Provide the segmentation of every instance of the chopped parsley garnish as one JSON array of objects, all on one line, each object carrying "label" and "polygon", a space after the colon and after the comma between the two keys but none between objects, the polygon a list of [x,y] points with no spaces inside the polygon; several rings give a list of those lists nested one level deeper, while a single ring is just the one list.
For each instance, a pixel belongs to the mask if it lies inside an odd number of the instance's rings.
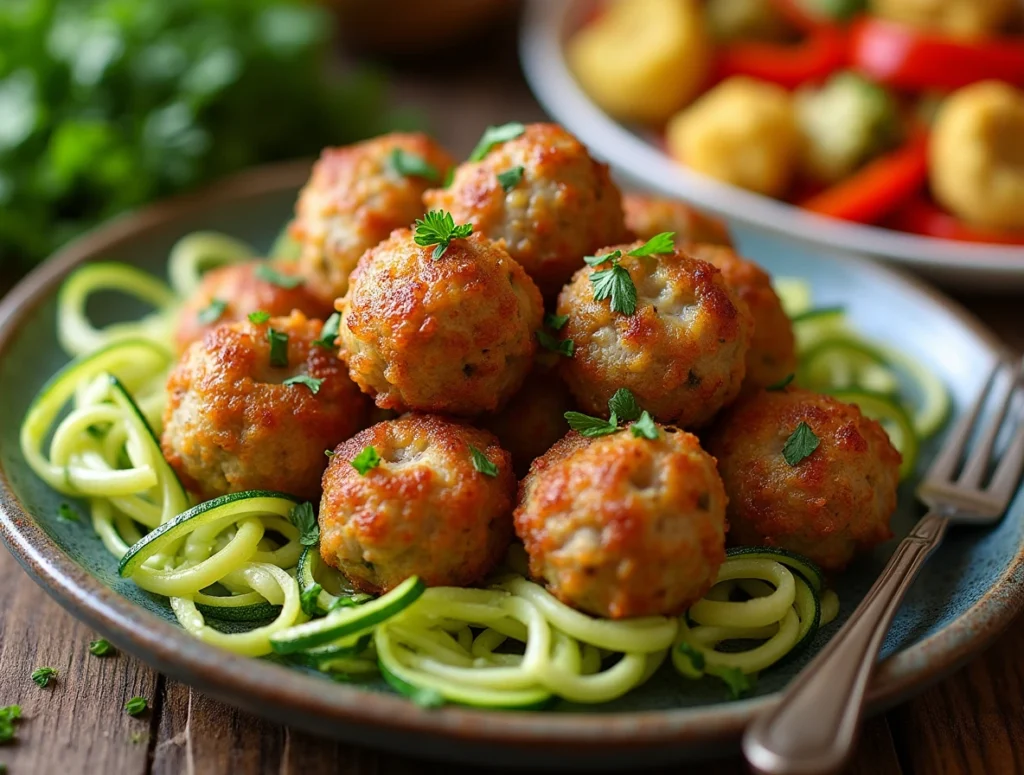
[{"label": "chopped parsley garnish", "polygon": [[709,666],[706,670],[707,674],[720,678],[726,685],[729,691],[730,698],[735,700],[740,698],[754,689],[756,685],[756,677],[752,675],[747,675],[737,668],[731,667]]},{"label": "chopped parsley garnish", "polygon": [[324,380],[315,378],[304,374],[299,374],[284,380],[283,385],[305,385],[314,394],[318,393]]},{"label": "chopped parsley garnish", "polygon": [[590,278],[593,288],[595,301],[609,299],[612,311],[632,316],[636,309],[637,295],[635,286],[627,270],[615,261],[610,268],[592,273]]},{"label": "chopped parsley garnish", "polygon": [[288,343],[289,339],[288,334],[278,331],[272,328],[267,328],[267,339],[270,344],[270,353],[269,357],[270,365],[274,367],[288,367]]},{"label": "chopped parsley garnish", "polygon": [[72,522],[81,522],[80,517],[77,511],[69,504],[63,501],[58,508],[58,517],[62,520]]},{"label": "chopped parsley garnish", "polygon": [[504,191],[507,192],[519,184],[523,177],[525,171],[523,166],[516,166],[498,174],[497,178]]},{"label": "chopped parsley garnish", "polygon": [[454,179],[456,171],[456,167],[452,166],[447,171],[442,182],[442,187],[447,189],[451,185]]},{"label": "chopped parsley garnish", "polygon": [[405,150],[401,148],[394,148],[391,153],[390,160],[391,167],[400,175],[407,176],[420,177],[432,183],[436,183],[442,180],[439,170],[422,156]]},{"label": "chopped parsley garnish", "polygon": [[96,639],[98,640],[91,641],[88,648],[90,653],[95,656],[100,657],[106,656],[115,652],[114,646],[104,639]]},{"label": "chopped parsley garnish", "polygon": [[281,273],[268,263],[262,263],[256,268],[255,275],[259,278],[284,289],[293,289],[305,282],[301,276],[289,275]]},{"label": "chopped parsley garnish", "polygon": [[792,383],[795,377],[795,374],[791,373],[785,377],[772,385],[767,386],[766,390],[771,391],[783,391],[788,385]]},{"label": "chopped parsley garnish", "polygon": [[322,328],[320,337],[313,342],[313,345],[327,349],[333,349],[339,332],[341,317],[340,313],[335,312],[325,321]]},{"label": "chopped parsley garnish", "polygon": [[248,317],[249,321],[256,325],[260,325],[267,322],[271,317],[270,313],[262,310],[258,310],[249,314]]},{"label": "chopped parsley garnish", "polygon": [[415,221],[414,238],[415,243],[423,247],[436,246],[432,256],[434,260],[439,259],[445,252],[453,240],[468,238],[472,233],[473,229],[472,224],[456,225],[452,216],[448,211],[434,210],[426,213],[423,218]]},{"label": "chopped parsley garnish", "polygon": [[687,657],[694,670],[698,672],[703,672],[705,668],[705,659],[704,654],[688,643],[683,642],[677,645],[677,651],[681,654]]},{"label": "chopped parsley garnish", "polygon": [[572,429],[577,431],[583,436],[592,438],[611,434],[618,431],[618,419],[614,412],[608,420],[587,415],[575,411],[565,412],[564,417]]},{"label": "chopped parsley garnish", "polygon": [[590,266],[595,267],[610,261],[612,262],[616,262],[621,258],[622,254],[621,250],[616,250],[609,253],[598,256],[585,256],[584,259],[585,263]]},{"label": "chopped parsley garnish", "polygon": [[497,477],[499,472],[498,467],[493,463],[478,449],[471,445],[470,450],[473,465],[475,470],[489,477]]},{"label": "chopped parsley garnish", "polygon": [[299,543],[304,546],[313,546],[318,543],[320,536],[320,529],[314,513],[312,503],[304,502],[294,506],[290,513],[290,521],[299,529]]},{"label": "chopped parsley garnish", "polygon": [[327,449],[328,450],[324,450],[324,454],[329,458],[333,458],[337,453],[333,450]]},{"label": "chopped parsley garnish", "polygon": [[351,461],[351,465],[356,469],[359,474],[364,476],[371,470],[379,466],[381,460],[377,452],[374,447],[368,445]]},{"label": "chopped parsley garnish", "polygon": [[318,599],[322,589],[322,584],[314,583],[302,590],[300,594],[300,604],[301,610],[309,616],[316,616],[321,613],[318,603]]},{"label": "chopped parsley garnish", "polygon": [[227,307],[227,302],[219,299],[212,299],[208,306],[199,312],[197,316],[198,322],[204,325],[209,325],[217,321],[223,314]]},{"label": "chopped parsley garnish", "polygon": [[543,330],[538,330],[536,334],[539,343],[547,350],[557,353],[566,357],[572,357],[574,353],[575,347],[573,340],[569,339],[560,340]]},{"label": "chopped parsley garnish", "polygon": [[622,421],[629,422],[636,420],[640,417],[642,411],[634,396],[630,390],[626,388],[620,388],[613,395],[608,403],[610,413],[619,417]]},{"label": "chopped parsley garnish", "polygon": [[649,440],[657,440],[659,436],[657,427],[649,413],[644,410],[639,418],[629,427],[634,438],[645,438]]},{"label": "chopped parsley garnish", "polygon": [[138,716],[143,713],[148,709],[148,702],[146,698],[139,696],[135,696],[128,700],[124,707],[125,712],[131,716]]},{"label": "chopped parsley garnish", "polygon": [[795,466],[814,452],[820,444],[820,440],[805,422],[800,423],[784,444],[782,452],[784,458],[790,466]]},{"label": "chopped parsley garnish", "polygon": [[0,707],[0,745],[10,742],[14,740],[15,734],[14,722],[21,718],[21,709],[20,705],[9,705],[11,706]]},{"label": "chopped parsley garnish", "polygon": [[45,688],[56,678],[58,671],[51,667],[40,667],[32,672],[31,679],[40,687]]},{"label": "chopped parsley garnish", "polygon": [[633,436],[638,438],[642,437],[653,440],[658,439],[658,431],[652,417],[640,407],[631,391],[626,388],[620,388],[613,395],[608,403],[610,415],[609,420],[571,411],[563,415],[572,429],[587,437],[597,437],[611,434],[619,431],[618,421],[632,422],[631,428]]},{"label": "chopped parsley garnish", "polygon": [[513,122],[502,125],[487,127],[468,159],[471,163],[481,161],[495,146],[514,139],[522,135],[526,128],[522,123]]},{"label": "chopped parsley garnish", "polygon": [[641,246],[628,252],[627,255],[637,257],[671,253],[675,250],[674,239],[675,232],[664,232],[657,234],[646,242]]},{"label": "chopped parsley garnish", "polygon": [[569,315],[557,315],[548,313],[544,316],[544,325],[549,328],[555,331],[560,331],[567,323],[569,319]]}]

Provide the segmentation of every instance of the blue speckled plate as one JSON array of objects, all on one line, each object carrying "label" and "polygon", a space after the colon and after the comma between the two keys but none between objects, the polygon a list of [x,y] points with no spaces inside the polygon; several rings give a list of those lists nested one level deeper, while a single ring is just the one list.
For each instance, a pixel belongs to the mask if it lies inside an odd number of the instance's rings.
[{"label": "blue speckled plate", "polygon": [[[425,711],[392,694],[382,685],[347,686],[271,663],[237,657],[198,642],[178,629],[164,601],[148,595],[116,575],[115,564],[87,525],[57,520],[59,497],[34,477],[18,451],[18,427],[35,392],[66,360],[55,340],[55,294],[64,275],[77,263],[91,259],[127,261],[162,275],[169,248],[179,237],[197,229],[220,229],[265,249],[287,217],[306,168],[286,167],[256,171],[195,197],[178,200],[118,221],[74,244],[27,278],[0,306],[0,389],[4,410],[0,423],[0,531],[17,559],[59,602],[113,641],[159,669],[240,707],[319,733],[425,756],[478,762],[587,768],[649,764],[716,754],[731,746],[745,723],[796,673],[813,652],[762,675],[755,698],[726,703],[718,683],[691,683],[665,669],[642,688],[613,703],[594,708],[564,705],[547,712],[488,712],[452,707]],[[908,596],[885,643],[883,661],[870,692],[875,710],[905,697],[956,667],[987,644],[1020,608],[1024,498],[1017,498],[1008,517],[992,530],[956,529],[928,564]],[[941,375],[952,391],[957,412],[972,400],[997,352],[993,338],[952,303],[913,280],[872,264],[798,251],[753,233],[737,235],[742,249],[778,276],[801,276],[810,281],[818,304],[844,304],[858,329],[916,355]],[[837,580],[844,619],[867,589],[895,544],[889,543]],[[898,536],[905,534],[919,512],[907,484],[893,525]],[[138,313],[111,299],[102,312],[112,319]],[[821,633],[818,645],[837,628],[834,624]]]}]

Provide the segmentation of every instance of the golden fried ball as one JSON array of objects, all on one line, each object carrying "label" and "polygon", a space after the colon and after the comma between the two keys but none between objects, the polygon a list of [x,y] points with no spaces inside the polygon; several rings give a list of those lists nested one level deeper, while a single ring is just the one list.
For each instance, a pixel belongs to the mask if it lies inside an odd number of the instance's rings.
[{"label": "golden fried ball", "polygon": [[[292,288],[284,287],[260,276],[260,268],[264,266],[287,278],[298,278],[298,268],[293,261],[251,261],[213,269],[203,276],[200,286],[181,308],[175,333],[175,343],[180,353],[193,342],[201,338],[207,330],[222,323],[243,320],[251,313],[263,310],[272,316],[286,316],[296,309],[311,318],[326,319],[333,311],[333,305],[318,297],[305,282]],[[212,315],[208,310],[218,302],[226,305],[216,318],[208,321],[204,320],[205,315]]]},{"label": "golden fried ball", "polygon": [[453,241],[439,259],[432,258],[435,248],[417,246],[409,229],[400,229],[364,256],[352,278],[348,294],[338,303],[342,316],[340,339],[352,379],[384,409],[427,411],[466,416],[499,409],[519,388],[530,369],[536,347],[535,333],[542,320],[542,303],[539,292],[524,271],[502,248],[479,235]]},{"label": "golden fried ball", "polygon": [[[891,537],[890,516],[895,509],[901,457],[878,422],[864,417],[857,407],[823,395],[792,387],[782,391],[763,391],[742,399],[721,418],[708,435],[708,450],[716,457],[729,499],[730,540],[737,544],[774,546],[803,554],[828,571],[842,570],[857,552],[867,550]],[[805,423],[819,440],[818,448],[792,466],[783,455],[783,448],[801,423]]]},{"label": "golden fried ball", "polygon": [[630,193],[624,195],[622,201],[626,226],[637,238],[647,240],[662,232],[674,232],[677,243],[690,242],[731,245],[731,239],[723,222],[702,213],[681,201],[640,194]]},{"label": "golden fried ball", "polygon": [[[471,222],[475,230],[500,243],[527,271],[546,298],[552,298],[581,264],[583,256],[606,244],[628,239],[622,213],[620,192],[610,178],[607,166],[593,160],[584,146],[573,136],[555,124],[532,124],[518,137],[494,147],[481,162],[466,162],[457,168],[453,182],[447,188],[429,190],[423,198],[429,208],[450,211],[457,223]],[[505,190],[498,176],[521,167],[523,177]]]},{"label": "golden fried ball", "polygon": [[[512,535],[511,513],[516,491],[510,456],[490,433],[437,416],[414,413],[376,424],[338,446],[323,477],[323,494],[319,514],[321,533],[320,551],[325,562],[343,572],[355,587],[369,593],[384,593],[415,574],[430,586],[469,586],[482,580],[504,555]],[[363,475],[351,463],[367,447],[373,447],[381,462]],[[496,469],[494,477],[475,468],[472,449],[478,450]]]},{"label": "golden fried ball", "polygon": [[792,326],[772,285],[770,275],[756,263],[740,256],[731,248],[717,245],[692,244],[685,247],[687,253],[718,268],[729,285],[734,288],[750,312],[754,323],[753,333],[746,359],[746,372],[744,387],[760,388],[777,384],[796,371],[795,341]]},{"label": "golden fried ball", "polygon": [[[187,488],[205,499],[248,489],[278,490],[306,499],[319,499],[321,476],[327,462],[324,451],[364,427],[370,404],[350,380],[334,349],[312,344],[321,334],[322,323],[296,312],[287,318],[273,318],[260,326],[247,321],[217,325],[187,349],[168,379],[162,451]],[[276,366],[271,363],[270,329],[287,336],[287,366]],[[314,388],[306,384],[284,384],[287,379],[302,375],[321,381]]]},{"label": "golden fried ball", "polygon": [[[324,300],[331,304],[346,291],[350,275],[364,252],[386,238],[393,229],[410,225],[423,214],[422,194],[430,185],[440,182],[454,162],[442,148],[423,133],[392,133],[349,146],[324,150],[298,200],[289,235],[301,244],[300,264],[302,272]],[[395,163],[396,152],[405,159],[417,159],[431,165],[437,176],[402,173],[410,167]]]},{"label": "golden fried ball", "polygon": [[561,362],[561,374],[585,413],[608,415],[607,402],[619,387],[631,389],[639,404],[658,420],[692,428],[707,423],[721,407],[733,400],[739,393],[745,373],[745,361],[753,329],[752,315],[718,269],[679,250],[670,254],[632,258],[626,253],[644,243],[639,242],[600,250],[602,255],[614,249],[623,252],[620,266],[628,272],[637,294],[635,313],[628,315],[612,311],[609,300],[595,301],[591,276],[597,271],[608,271],[607,264],[580,269],[558,298],[558,314],[568,316],[568,323],[559,334],[574,340],[575,354]]},{"label": "golden fried ball", "polygon": [[615,619],[649,615],[678,615],[709,590],[724,559],[726,495],[713,458],[702,450],[695,436],[672,427],[659,426],[659,439],[634,438],[629,431],[589,440],[572,431],[534,464],[520,486],[519,505],[515,512],[515,527],[529,554],[531,575],[545,581],[552,593],[564,602],[586,612]]}]

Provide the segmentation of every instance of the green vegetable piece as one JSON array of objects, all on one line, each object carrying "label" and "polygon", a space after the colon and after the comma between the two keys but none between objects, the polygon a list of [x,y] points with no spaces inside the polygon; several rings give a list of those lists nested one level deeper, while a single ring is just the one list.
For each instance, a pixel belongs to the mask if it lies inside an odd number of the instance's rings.
[{"label": "green vegetable piece", "polygon": [[726,684],[731,699],[739,699],[753,690],[756,686],[756,676],[745,674],[736,667],[707,666],[706,673],[719,678]]},{"label": "green vegetable piece", "polygon": [[549,328],[555,331],[560,331],[567,323],[569,319],[569,315],[557,315],[549,313],[544,316],[544,325]]},{"label": "green vegetable piece", "polygon": [[766,388],[767,391],[777,392],[782,391],[790,384],[792,383],[795,377],[795,373],[791,373],[782,379]]},{"label": "green vegetable piece", "polygon": [[509,191],[520,183],[523,177],[525,171],[523,166],[515,166],[497,175],[498,182],[502,187],[505,192]]},{"label": "green vegetable piece", "polygon": [[368,445],[351,461],[351,465],[359,472],[359,474],[364,476],[371,470],[379,466],[381,461],[380,457],[374,447]]},{"label": "green vegetable piece", "polygon": [[694,670],[702,673],[705,669],[705,659],[704,654],[688,643],[683,642],[678,644],[677,648],[678,652],[686,656],[689,660]]},{"label": "green vegetable piece", "polygon": [[641,246],[628,252],[629,256],[641,257],[654,255],[671,253],[675,250],[674,239],[675,232],[664,232],[655,235]]},{"label": "green vegetable piece", "polygon": [[318,583],[314,583],[301,591],[300,596],[300,603],[302,611],[311,617],[319,615],[321,612],[318,603],[319,596],[322,591],[322,585]]},{"label": "green vegetable piece", "polygon": [[609,410],[612,415],[615,415],[623,421],[628,422],[636,420],[640,417],[642,411],[633,394],[628,388],[620,388],[613,395],[608,403]]},{"label": "green vegetable piece", "polygon": [[319,526],[315,516],[312,504],[308,502],[303,502],[293,507],[290,513],[290,520],[300,531],[299,542],[304,546],[313,546],[318,543],[320,536]]},{"label": "green vegetable piece", "polygon": [[341,317],[340,313],[335,312],[325,321],[322,328],[320,337],[313,342],[313,345],[326,349],[334,349],[336,340],[339,334]]},{"label": "green vegetable piece", "polygon": [[637,294],[635,286],[627,270],[615,262],[609,269],[596,272],[590,275],[590,280],[593,286],[594,294],[594,300],[599,301],[609,298],[612,311],[631,316],[635,311],[637,300]]},{"label": "green vegetable piece", "polygon": [[590,266],[598,266],[607,262],[616,262],[621,258],[622,254],[621,250],[616,250],[609,253],[596,256],[585,256],[584,259],[585,263]]},{"label": "green vegetable piece", "polygon": [[197,318],[200,324],[209,325],[220,319],[227,307],[227,302],[217,299],[213,299],[207,307],[202,310],[197,314]]},{"label": "green vegetable piece", "polygon": [[36,684],[42,688],[46,687],[56,678],[58,671],[51,667],[39,667],[31,673],[31,678]]},{"label": "green vegetable piece", "polygon": [[498,467],[487,458],[482,451],[471,445],[470,452],[474,469],[479,472],[489,477],[493,478],[498,476],[499,471]]},{"label": "green vegetable piece", "polygon": [[300,374],[291,377],[284,380],[282,384],[287,385],[305,385],[314,394],[318,393],[324,380],[315,378],[304,374]]},{"label": "green vegetable piece", "polygon": [[139,716],[147,710],[149,706],[146,698],[139,696],[135,696],[128,700],[123,708],[128,715],[135,717]]},{"label": "green vegetable piece", "polygon": [[611,434],[618,431],[618,419],[614,412],[608,420],[587,415],[570,410],[563,415],[572,429],[578,431],[582,436],[592,438]]},{"label": "green vegetable piece", "polygon": [[820,440],[805,422],[800,423],[784,444],[782,452],[784,458],[790,466],[795,466],[814,452],[820,444]]},{"label": "green vegetable piece", "polygon": [[647,411],[643,411],[639,419],[634,422],[630,427],[632,435],[637,438],[645,438],[649,440],[656,440],[660,437],[657,427],[649,413]]},{"label": "green vegetable piece", "polygon": [[257,325],[261,325],[267,322],[271,316],[269,312],[259,310],[249,314],[248,317],[249,321]]},{"label": "green vegetable piece", "polygon": [[390,165],[398,174],[403,176],[420,177],[432,183],[438,183],[442,178],[441,174],[437,168],[420,155],[405,150],[401,148],[394,148],[391,153],[390,160]]},{"label": "green vegetable piece", "polygon": [[557,353],[566,357],[572,357],[575,350],[575,346],[573,340],[569,339],[560,340],[543,330],[538,330],[536,333],[537,338],[542,347],[550,351]]},{"label": "green vegetable piece", "polygon": [[514,139],[522,135],[526,128],[522,123],[513,122],[502,125],[487,127],[477,145],[469,156],[469,162],[477,162],[482,160],[495,146]]},{"label": "green vegetable piece", "polygon": [[15,721],[21,718],[21,709],[20,705],[9,705],[11,706],[0,707],[0,745],[12,742],[15,738]]},{"label": "green vegetable piece", "polygon": [[278,331],[272,328],[267,328],[267,339],[270,344],[270,350],[269,361],[271,366],[276,367],[288,367],[288,344],[289,338],[288,334]]},{"label": "green vegetable piece", "polygon": [[304,283],[303,277],[296,275],[289,275],[280,272],[268,263],[260,263],[254,273],[257,277],[283,289],[293,289]]},{"label": "green vegetable piece", "polygon": [[69,504],[63,501],[58,508],[58,518],[64,521],[73,522],[81,522],[80,517],[77,511]]},{"label": "green vegetable piece", "polygon": [[90,653],[95,656],[100,657],[106,656],[115,653],[114,647],[106,639],[96,639],[98,640],[91,641],[88,648]]},{"label": "green vegetable piece", "polygon": [[458,239],[463,239],[471,235],[473,229],[472,224],[456,225],[452,216],[449,212],[437,210],[427,212],[423,218],[415,221],[414,240],[416,244],[425,247],[437,245],[432,255],[434,260],[441,258],[453,240]]}]

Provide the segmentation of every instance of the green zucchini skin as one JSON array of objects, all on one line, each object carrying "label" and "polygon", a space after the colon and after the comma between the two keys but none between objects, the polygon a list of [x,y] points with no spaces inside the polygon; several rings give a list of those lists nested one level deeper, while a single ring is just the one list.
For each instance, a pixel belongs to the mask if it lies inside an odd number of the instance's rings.
[{"label": "green zucchini skin", "polygon": [[728,549],[726,553],[727,558],[742,557],[753,559],[763,559],[774,560],[799,573],[810,586],[817,596],[825,586],[825,580],[823,572],[817,565],[807,558],[797,553],[774,547],[755,547],[742,546]]}]

